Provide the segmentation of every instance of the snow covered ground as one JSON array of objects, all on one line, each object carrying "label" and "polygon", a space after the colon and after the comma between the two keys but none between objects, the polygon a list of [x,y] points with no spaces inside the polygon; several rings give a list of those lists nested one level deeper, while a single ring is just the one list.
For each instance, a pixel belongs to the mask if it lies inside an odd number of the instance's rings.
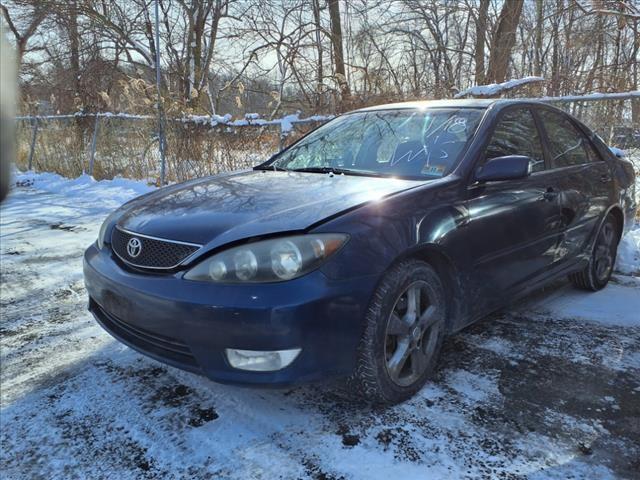
[{"label": "snow covered ground", "polygon": [[327,384],[281,390],[251,389],[220,385],[150,360],[119,344],[97,326],[87,311],[81,271],[81,251],[95,239],[101,220],[117,205],[152,188],[141,183],[125,180],[97,182],[86,176],[70,182],[54,175],[17,175],[18,186],[0,209],[1,286],[0,357],[1,364],[0,465],[3,479],[51,478],[283,478],[346,479],[431,478],[638,478],[640,459],[640,229],[625,239],[620,258],[625,274],[617,274],[611,285],[597,294],[581,293],[560,282],[448,339],[438,377],[414,399],[396,407],[372,410],[338,401]]}]

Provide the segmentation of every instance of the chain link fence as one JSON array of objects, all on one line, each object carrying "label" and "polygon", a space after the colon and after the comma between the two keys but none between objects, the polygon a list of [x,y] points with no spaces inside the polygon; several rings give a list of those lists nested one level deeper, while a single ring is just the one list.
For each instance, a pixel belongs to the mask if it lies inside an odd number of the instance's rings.
[{"label": "chain link fence", "polygon": [[[72,178],[86,172],[98,179],[112,178],[117,176],[146,180],[157,184],[161,165],[156,120],[151,117],[126,115],[91,114],[87,115],[67,115],[18,117],[17,134],[17,167],[22,170],[49,171]],[[165,125],[166,167],[168,181],[182,181],[190,178],[250,167],[257,164],[325,120],[312,117],[308,119],[291,120],[285,129],[280,123],[250,121],[224,124],[208,121],[183,119],[167,121]]]},{"label": "chain link fence", "polygon": [[[71,178],[86,172],[98,179],[106,179],[118,176],[146,180],[152,183],[158,183],[161,168],[156,118],[152,117],[105,113],[89,114],[18,117],[17,134],[18,138],[17,165],[18,169],[54,172]],[[171,182],[254,166],[331,117],[312,117],[300,119],[295,115],[287,120],[266,121],[248,114],[244,120],[235,121],[222,117],[202,117],[167,120],[165,124],[166,166],[166,180]],[[576,116],[601,136],[609,145],[640,152],[640,123],[632,121],[633,109],[640,110],[640,94],[632,94],[625,98],[591,98],[587,97],[544,99]]]}]

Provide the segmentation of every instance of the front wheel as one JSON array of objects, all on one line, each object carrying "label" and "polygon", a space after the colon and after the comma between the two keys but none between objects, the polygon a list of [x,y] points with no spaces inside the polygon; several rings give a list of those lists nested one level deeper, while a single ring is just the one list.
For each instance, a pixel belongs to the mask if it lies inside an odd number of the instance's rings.
[{"label": "front wheel", "polygon": [[570,275],[571,282],[577,287],[585,290],[598,291],[606,286],[612,274],[616,258],[618,245],[617,224],[616,220],[612,215],[608,215],[599,230],[589,262],[583,271]]},{"label": "front wheel", "polygon": [[445,332],[446,304],[443,284],[435,270],[423,261],[409,260],[398,264],[386,274],[376,291],[367,313],[365,330],[359,346],[357,369],[347,382],[349,392],[373,403],[392,404],[400,402],[412,396],[420,389],[435,370]]}]

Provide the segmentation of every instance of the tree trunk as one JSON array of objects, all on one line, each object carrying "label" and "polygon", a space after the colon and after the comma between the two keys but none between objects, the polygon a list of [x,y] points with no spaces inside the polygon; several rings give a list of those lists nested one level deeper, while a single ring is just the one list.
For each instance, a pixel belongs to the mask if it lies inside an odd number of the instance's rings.
[{"label": "tree trunk", "polygon": [[480,0],[480,3],[478,17],[476,23],[476,41],[474,57],[475,59],[475,81],[476,85],[483,85],[485,81],[485,66],[484,62],[485,52],[485,39],[487,27],[487,16],[490,0]]},{"label": "tree trunk", "polygon": [[213,11],[212,25],[209,34],[209,43],[201,78],[199,82],[199,89],[202,90],[204,88],[209,99],[209,103],[211,107],[211,113],[216,113],[214,109],[214,100],[210,91],[209,72],[215,49],[219,24],[220,18],[222,14],[222,0],[215,0],[215,5]]},{"label": "tree trunk", "polygon": [[68,33],[70,45],[70,56],[71,72],[73,76],[72,83],[74,87],[74,95],[79,98],[80,94],[80,66],[79,49],[78,16],[77,2],[73,0],[69,2],[68,13]]},{"label": "tree trunk", "polygon": [[[205,9],[203,2],[198,2],[196,8],[194,25],[193,26],[193,42],[191,45],[192,68],[190,74],[189,83],[190,85],[189,90],[190,96],[187,100],[189,106],[193,107],[197,107],[199,102],[199,84],[202,77],[203,51],[203,43],[205,27],[205,23],[207,19],[208,13]],[[210,8],[209,4],[206,8]]]},{"label": "tree trunk", "polygon": [[[551,79],[550,92],[553,97],[559,95],[560,69],[559,61],[560,49],[560,34],[559,32],[560,16],[558,15],[552,19],[552,42],[551,65]],[[556,5],[556,10],[560,12],[563,7],[563,0],[557,0]]]},{"label": "tree trunk", "polygon": [[605,37],[604,26],[604,20],[602,14],[597,14],[595,25],[595,30],[593,33],[596,39],[595,51],[596,55],[590,70],[587,76],[587,79],[585,85],[585,93],[592,92],[597,83],[600,88],[602,85],[602,76],[600,70],[602,61],[603,61]]},{"label": "tree trunk", "polygon": [[536,0],[536,15],[535,38],[534,61],[534,76],[542,76],[542,61],[543,39],[543,25],[544,19],[543,0]]},{"label": "tree trunk", "polygon": [[[67,7],[59,13],[66,14],[66,18],[60,19],[64,22],[66,19],[66,28],[69,41],[70,65],[70,71],[72,78],[70,83],[73,87],[72,102],[74,105],[76,97],[86,109],[86,98],[81,91],[80,72],[80,45],[78,27],[78,6],[76,0],[70,0]],[[80,156],[78,160],[82,166],[82,154],[85,142],[84,133],[85,125],[80,121],[75,121],[75,127],[76,145],[81,147],[79,149]]]},{"label": "tree trunk", "polygon": [[341,22],[339,4],[339,0],[328,0],[328,4],[331,23],[331,37],[333,49],[334,59],[335,75],[340,88],[341,99],[340,102],[340,110],[343,111],[347,110],[350,103],[351,98],[349,86],[346,79],[343,48]]},{"label": "tree trunk", "polygon": [[487,82],[493,82],[500,83],[505,81],[511,53],[516,40],[516,32],[520,18],[524,0],[509,0],[504,2],[492,40],[491,53],[489,61],[488,75]]},{"label": "tree trunk", "polygon": [[564,37],[564,53],[561,67],[562,89],[561,94],[569,94],[577,91],[576,87],[577,83],[575,78],[572,72],[574,68],[575,58],[575,52],[573,47],[574,37],[573,27],[574,27],[576,13],[577,9],[571,8],[575,0],[571,0],[568,4],[569,8],[567,21],[563,29]]},{"label": "tree trunk", "polygon": [[316,110],[319,111],[322,109],[323,97],[323,50],[321,38],[321,21],[319,0],[312,0],[315,28],[315,38],[317,53],[317,67],[316,90],[315,94],[316,100]]},{"label": "tree trunk", "polygon": [[[640,99],[635,98],[631,100],[632,116],[632,124],[636,126],[640,125]],[[634,45],[632,59],[637,57],[638,53],[640,50],[640,32],[638,28],[638,20],[635,20],[633,24],[634,38]],[[633,85],[632,88],[637,91],[640,87],[639,82],[639,62],[632,60]]]}]

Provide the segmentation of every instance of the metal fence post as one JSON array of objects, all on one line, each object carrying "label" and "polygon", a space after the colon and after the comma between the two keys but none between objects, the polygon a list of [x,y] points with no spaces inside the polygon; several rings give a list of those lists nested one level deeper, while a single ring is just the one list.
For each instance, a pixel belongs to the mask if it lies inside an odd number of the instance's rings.
[{"label": "metal fence post", "polygon": [[159,21],[159,7],[158,0],[155,0],[155,45],[156,55],[155,62],[156,78],[157,100],[158,126],[158,131],[159,151],[161,159],[160,172],[160,187],[164,186],[166,181],[165,138],[163,120],[163,115],[164,115],[162,102],[161,91],[160,52]]},{"label": "metal fence post", "polygon": [[90,176],[93,176],[94,165],[96,146],[97,138],[99,127],[99,121],[100,117],[99,114],[96,114],[92,139],[90,149],[89,168],[88,172]]},{"label": "metal fence post", "polygon": [[163,117],[162,110],[159,115],[158,128],[158,132],[159,150],[161,163],[160,180],[160,186],[164,186],[166,183],[166,155],[165,146],[166,148]]},{"label": "metal fence post", "polygon": [[32,137],[30,146],[30,150],[28,164],[28,170],[31,171],[32,169],[33,160],[35,149],[35,147],[37,136],[39,124],[38,119],[36,116],[34,119]]}]

